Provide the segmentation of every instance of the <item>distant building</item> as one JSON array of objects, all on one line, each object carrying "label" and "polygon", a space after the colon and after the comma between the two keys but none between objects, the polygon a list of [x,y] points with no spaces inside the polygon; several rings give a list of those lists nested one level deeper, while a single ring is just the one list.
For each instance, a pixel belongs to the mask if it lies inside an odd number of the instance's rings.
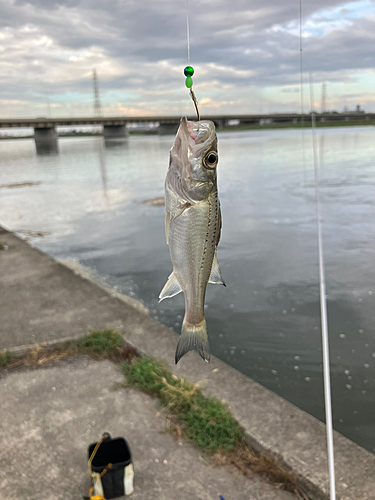
[{"label": "distant building", "polygon": [[347,111],[348,114],[365,114],[365,111],[361,109],[361,107],[358,103],[355,108],[355,110],[351,111]]}]

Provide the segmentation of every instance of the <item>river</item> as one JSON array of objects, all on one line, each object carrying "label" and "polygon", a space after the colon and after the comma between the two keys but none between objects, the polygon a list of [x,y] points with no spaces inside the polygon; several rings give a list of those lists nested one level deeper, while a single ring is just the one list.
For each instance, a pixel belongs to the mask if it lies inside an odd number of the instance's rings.
[{"label": "river", "polygon": [[[321,420],[324,416],[317,249],[317,232],[311,131],[286,129],[219,133],[218,185],[222,208],[223,226],[218,258],[227,287],[208,285],[206,313],[211,350],[214,355]],[[104,142],[101,137],[60,138],[58,152],[37,154],[33,140],[0,140],[0,222],[58,260],[73,259],[93,270],[111,286],[141,301],[160,322],[179,332],[184,308],[182,295],[158,304],[158,295],[172,269],[164,232],[164,208],[160,202],[144,202],[162,196],[172,136],[131,136],[124,142]],[[323,128],[317,130],[317,156],[319,170],[324,252],[326,268],[332,383],[334,428],[370,451],[375,451],[375,127],[355,127]]]}]

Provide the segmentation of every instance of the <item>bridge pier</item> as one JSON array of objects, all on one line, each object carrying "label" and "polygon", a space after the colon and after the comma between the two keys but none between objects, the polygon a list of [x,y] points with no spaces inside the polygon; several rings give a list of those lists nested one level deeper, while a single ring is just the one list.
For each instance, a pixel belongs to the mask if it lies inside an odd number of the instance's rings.
[{"label": "bridge pier", "polygon": [[55,127],[34,127],[34,138],[36,146],[37,154],[54,153],[58,153],[58,137],[56,132]]},{"label": "bridge pier", "polygon": [[103,135],[105,139],[124,139],[129,136],[128,135],[128,131],[126,127],[126,125],[103,125]]},{"label": "bridge pier", "polygon": [[170,123],[160,123],[158,130],[159,135],[174,135],[176,134],[179,127],[179,122],[174,122]]},{"label": "bridge pier", "polygon": [[215,124],[218,129],[227,127],[228,125],[228,121],[225,119],[218,119]]}]

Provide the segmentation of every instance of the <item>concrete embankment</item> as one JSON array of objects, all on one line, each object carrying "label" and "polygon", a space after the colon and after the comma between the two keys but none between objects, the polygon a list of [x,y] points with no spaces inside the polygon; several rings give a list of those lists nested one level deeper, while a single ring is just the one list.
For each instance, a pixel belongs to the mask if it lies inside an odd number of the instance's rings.
[{"label": "concrete embankment", "polygon": [[[79,337],[87,333],[89,328],[101,329],[111,327],[117,329],[128,343],[139,351],[164,360],[177,375],[199,383],[203,391],[226,401],[232,413],[245,431],[249,443],[257,450],[271,454],[286,468],[296,471],[302,487],[312,499],[328,499],[328,479],[324,425],[312,417],[215,358],[208,365],[192,353],[184,357],[178,365],[174,366],[174,352],[177,340],[177,335],[150,318],[145,312],[57,262],[12,234],[0,228],[0,239],[7,249],[0,252],[0,349],[6,348],[20,350],[25,345],[54,341],[68,337]],[[335,433],[335,454],[338,496],[343,500],[375,500],[375,457],[339,434]],[[19,403],[23,392],[29,396],[33,391],[31,378],[38,379],[35,375],[31,377],[24,373],[9,374],[8,393],[1,397],[15,398],[16,411],[25,411]],[[288,493],[279,491],[275,497],[270,490],[251,496],[248,489],[245,497],[239,493],[245,489],[243,485],[227,498],[289,498]],[[89,385],[96,370],[89,364],[86,369],[92,370],[92,375],[75,372],[72,388],[88,384],[87,391],[95,391],[95,384]],[[55,419],[62,428],[71,413],[59,418],[59,412],[65,413],[56,404]],[[61,367],[61,381],[73,368],[73,363]],[[59,368],[50,368],[50,375],[45,375],[47,384],[49,376],[58,379]],[[108,388],[98,388],[98,397],[103,398]],[[1,413],[11,411],[11,407],[2,405]],[[61,388],[62,393],[69,393],[69,384]],[[115,398],[109,398],[108,403],[119,406]],[[31,438],[24,423],[30,443],[41,437]],[[17,428],[14,432],[13,447],[17,442]],[[169,475],[169,482],[182,481]],[[7,425],[12,427],[12,418],[6,418]],[[53,473],[59,478],[59,469]],[[73,440],[74,432],[70,430],[70,436]],[[158,494],[157,498],[170,498]],[[50,390],[46,399],[51,400]],[[88,416],[94,421],[101,419]],[[22,430],[20,421],[16,425]],[[85,436],[87,442],[91,436]],[[84,403],[89,408],[90,402]]]}]

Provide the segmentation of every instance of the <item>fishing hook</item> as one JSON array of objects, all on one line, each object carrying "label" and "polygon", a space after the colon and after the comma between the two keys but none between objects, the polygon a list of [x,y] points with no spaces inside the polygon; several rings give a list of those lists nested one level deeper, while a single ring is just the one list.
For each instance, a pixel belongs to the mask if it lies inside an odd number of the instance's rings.
[{"label": "fishing hook", "polygon": [[192,99],[196,110],[197,116],[197,120],[200,121],[200,115],[198,107],[198,102],[195,95],[191,87],[190,89],[190,95]]}]

